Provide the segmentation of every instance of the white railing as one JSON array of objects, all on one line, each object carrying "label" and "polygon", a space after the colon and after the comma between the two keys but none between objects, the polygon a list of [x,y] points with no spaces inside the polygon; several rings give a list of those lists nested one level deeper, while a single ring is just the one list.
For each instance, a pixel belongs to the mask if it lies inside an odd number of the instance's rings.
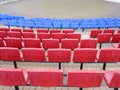
[{"label": "white railing", "polygon": [[18,1],[20,0],[0,0],[0,5],[5,4],[11,2]]}]

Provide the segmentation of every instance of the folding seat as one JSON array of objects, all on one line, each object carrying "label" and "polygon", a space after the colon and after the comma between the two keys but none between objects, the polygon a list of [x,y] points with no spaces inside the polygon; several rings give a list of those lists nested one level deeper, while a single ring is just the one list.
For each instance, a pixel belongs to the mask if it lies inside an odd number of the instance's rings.
[{"label": "folding seat", "polygon": [[4,47],[5,45],[2,39],[0,37],[0,47]]},{"label": "folding seat", "polygon": [[36,38],[36,35],[32,32],[22,32],[23,39],[24,38]]},{"label": "folding seat", "polygon": [[13,32],[7,32],[8,36],[8,37],[21,38],[21,33],[19,32],[11,31]]},{"label": "folding seat", "polygon": [[51,29],[50,32],[51,37],[52,35],[52,33],[61,33],[61,30],[59,29],[54,29],[56,30]]},{"label": "folding seat", "polygon": [[120,41],[120,33],[116,33],[118,34],[113,34],[113,36],[111,42],[114,43],[119,43]]},{"label": "folding seat", "polygon": [[81,90],[84,88],[99,87],[101,86],[104,76],[105,72],[101,70],[102,71],[98,70],[69,70],[67,74],[68,75],[67,78],[68,86],[71,87],[79,87],[80,89]]},{"label": "folding seat", "polygon": [[81,34],[73,33],[68,33],[67,36],[68,39],[79,39],[80,42],[81,39]]},{"label": "folding seat", "polygon": [[11,28],[11,31],[18,32],[22,33],[22,30],[19,28]]},{"label": "folding seat", "polygon": [[37,69],[39,70],[33,69],[28,69],[27,71],[28,75],[28,79],[30,83],[31,86],[39,86],[48,87],[63,86],[63,71],[61,70],[41,70]]},{"label": "folding seat", "polygon": [[59,39],[43,39],[42,41],[42,45],[44,49],[57,48],[59,48]]},{"label": "folding seat", "polygon": [[28,77],[27,79],[25,72],[24,74],[23,70],[19,69],[9,68],[1,68],[0,71],[0,85],[7,86],[15,86],[15,90],[19,90],[19,87],[17,86],[26,86],[27,82]]},{"label": "folding seat", "polygon": [[21,61],[21,58],[20,53],[18,49],[19,48],[14,48],[6,47],[2,47],[0,48],[0,52],[1,56],[0,54],[2,60],[7,61]]},{"label": "folding seat", "polygon": [[39,39],[29,38],[25,38],[23,39],[24,47],[27,48],[34,48],[32,47],[37,48],[41,48],[40,40]]},{"label": "folding seat", "polygon": [[76,48],[78,48],[79,40],[80,39],[62,39],[61,42],[61,48],[72,49],[72,50]]},{"label": "folding seat", "polygon": [[114,88],[114,90],[118,90],[119,87],[120,89],[120,71],[119,70],[115,70],[113,71],[106,71],[105,74],[104,78],[106,83],[109,88]]},{"label": "folding seat", "polygon": [[11,47],[22,48],[22,42],[20,38],[5,38],[4,41],[5,39],[5,43],[7,47]]},{"label": "folding seat", "polygon": [[52,33],[51,37],[54,39],[59,39],[59,42],[61,42],[61,39],[65,39],[66,38],[66,34],[64,33]]},{"label": "folding seat", "polygon": [[90,34],[90,38],[97,38],[98,34],[102,33],[102,30],[91,30]]},{"label": "folding seat", "polygon": [[62,33],[65,33],[67,35],[68,33],[72,33],[76,32],[72,29],[64,29],[63,28]]},{"label": "folding seat", "polygon": [[48,33],[48,29],[39,29],[38,28],[37,33]]},{"label": "folding seat", "polygon": [[100,52],[99,56],[97,58],[97,62],[102,62],[103,64],[103,69],[104,71],[106,67],[106,63],[112,63],[119,62],[120,60],[120,49],[116,48],[118,49],[114,48],[109,48],[107,49],[101,49]]},{"label": "folding seat", "polygon": [[7,37],[7,33],[4,31],[0,31],[0,38],[5,39],[3,38]]},{"label": "folding seat", "polygon": [[109,30],[104,30],[103,33],[111,33],[113,35],[115,31],[116,30],[111,30],[107,29]]},{"label": "folding seat", "polygon": [[22,48],[22,52],[24,61],[38,62],[45,62],[46,58],[45,60],[45,50],[40,48]]},{"label": "folding seat", "polygon": [[7,34],[7,31],[10,31],[9,28],[0,28],[0,31],[5,31]]},{"label": "folding seat", "polygon": [[42,40],[43,39],[50,39],[50,34],[48,33],[38,33],[37,36],[38,40],[39,38],[41,42]]},{"label": "folding seat", "polygon": [[34,30],[32,29],[23,29],[23,32],[32,32],[33,34]]},{"label": "folding seat", "polygon": [[117,44],[110,44],[115,48],[120,48],[120,42]]},{"label": "folding seat", "polygon": [[97,46],[97,44],[98,40],[96,39],[82,39],[80,43],[80,48],[96,48]]}]

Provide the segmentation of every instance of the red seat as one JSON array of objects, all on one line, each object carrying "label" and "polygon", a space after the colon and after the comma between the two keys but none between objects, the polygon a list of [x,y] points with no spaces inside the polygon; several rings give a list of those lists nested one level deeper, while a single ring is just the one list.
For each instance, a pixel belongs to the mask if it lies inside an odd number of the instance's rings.
[{"label": "red seat", "polygon": [[0,28],[0,31],[5,31],[7,33],[9,30],[10,32],[9,28]]},{"label": "red seat", "polygon": [[23,29],[23,32],[29,32],[33,33],[35,31],[32,29]]},{"label": "red seat", "polygon": [[115,31],[116,30],[111,30],[107,29],[109,30],[104,30],[103,33],[111,33],[113,35]]},{"label": "red seat", "polygon": [[59,48],[59,40],[57,39],[43,39],[42,41],[42,45],[44,49],[57,48]]},{"label": "red seat", "polygon": [[45,62],[46,58],[45,60],[45,51],[43,49],[37,48],[22,48],[22,52],[24,61],[28,61],[37,62]]},{"label": "red seat", "polygon": [[118,30],[118,33],[120,33],[120,30]]},{"label": "red seat", "polygon": [[80,42],[81,38],[81,34],[72,33],[68,33],[67,36],[68,39],[78,39]]},{"label": "red seat", "polygon": [[[112,71],[106,71],[105,76],[104,78],[109,88],[116,88],[120,88],[120,71],[116,70]],[[116,89],[114,89],[114,90],[115,90]]]},{"label": "red seat", "polygon": [[98,34],[102,33],[102,30],[91,30],[90,34],[90,38],[97,38]]},{"label": "red seat", "polygon": [[79,40],[77,39],[62,39],[61,42],[61,47],[63,48],[70,49],[74,50],[72,49],[78,48]]},{"label": "red seat", "polygon": [[7,47],[11,47],[22,48],[22,43],[20,38],[6,38],[4,39]]},{"label": "red seat", "polygon": [[5,45],[2,39],[0,37],[0,47],[4,47]]},{"label": "red seat", "polygon": [[50,32],[51,37],[53,33],[61,33],[61,30],[57,29],[53,30],[55,29],[51,29]]},{"label": "red seat", "polygon": [[22,30],[19,28],[11,28],[11,31],[14,32],[18,32],[22,33]]},{"label": "red seat", "polygon": [[106,49],[101,49],[98,59],[98,62],[119,62],[120,60],[120,49],[113,48],[110,48]]},{"label": "red seat", "polygon": [[65,33],[67,35],[68,33],[72,33],[76,32],[72,29],[64,29],[63,28],[62,33]]},{"label": "red seat", "polygon": [[0,50],[0,55],[1,53],[0,57],[1,55],[1,60],[10,61],[21,61],[21,58],[20,53],[18,49],[19,48],[13,48],[5,47],[1,47]]},{"label": "red seat", "polygon": [[95,62],[96,59],[97,49],[91,49],[85,48],[87,49],[75,49],[74,52],[73,58],[73,62],[80,62],[82,63],[87,62]]},{"label": "red seat", "polygon": [[111,42],[117,43],[120,42],[120,33],[116,33],[118,34],[113,34],[113,36]]},{"label": "red seat", "polygon": [[42,40],[43,39],[50,39],[50,34],[48,33],[39,33],[37,34],[38,40],[39,38],[41,42]]},{"label": "red seat", "polygon": [[97,71],[93,70],[78,70],[74,71],[76,70],[72,71],[73,70],[69,71],[68,72],[68,80],[67,80],[69,88],[70,87],[78,87],[82,88],[95,87],[100,87],[102,83],[104,76],[105,72],[101,70],[102,71],[96,70]]},{"label": "red seat", "polygon": [[32,70],[29,69],[27,70],[28,74],[29,79],[28,77],[31,86],[39,86],[50,87],[59,86],[63,86],[63,71],[59,70],[48,70],[50,71],[46,70]]},{"label": "red seat", "polygon": [[7,37],[7,33],[4,31],[0,31],[0,38],[5,39],[3,38]]},{"label": "red seat", "polygon": [[54,39],[59,39],[59,42],[61,42],[61,39],[65,39],[66,38],[66,34],[64,33],[52,33],[51,37]]},{"label": "red seat", "polygon": [[32,32],[22,32],[23,39],[24,38],[36,38],[35,34]]},{"label": "red seat", "polygon": [[109,43],[112,35],[111,33],[101,33],[103,34],[98,34],[98,42],[101,43]]},{"label": "red seat", "polygon": [[40,40],[39,39],[29,38],[25,38],[23,39],[24,47],[29,48],[34,48],[32,47],[37,48],[41,48]]},{"label": "red seat", "polygon": [[39,29],[38,28],[37,33],[48,33],[48,29]]},{"label": "red seat", "polygon": [[49,62],[70,62],[71,58],[71,50],[69,49],[48,49],[48,58]]},{"label": "red seat", "polygon": [[27,78],[25,73],[20,69],[13,69],[7,68],[9,69],[3,68],[5,69],[1,68],[0,71],[0,85],[9,86],[22,86],[20,85],[25,86],[27,83]]},{"label": "red seat", "polygon": [[96,48],[97,46],[98,40],[96,39],[82,39],[80,43],[80,48]]},{"label": "red seat", "polygon": [[11,37],[17,38],[21,38],[21,34],[22,33],[13,31],[11,32],[7,32],[8,36]]},{"label": "red seat", "polygon": [[120,48],[120,42],[117,44],[110,44],[115,48]]}]

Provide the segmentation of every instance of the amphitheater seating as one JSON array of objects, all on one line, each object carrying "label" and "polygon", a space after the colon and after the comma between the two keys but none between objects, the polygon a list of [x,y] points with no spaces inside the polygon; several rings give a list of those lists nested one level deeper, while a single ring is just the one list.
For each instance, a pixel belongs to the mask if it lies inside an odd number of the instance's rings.
[{"label": "amphitheater seating", "polygon": [[35,62],[45,62],[46,60],[46,59],[45,56],[46,58],[45,54],[45,50],[38,48],[22,48],[22,52],[24,61]]},{"label": "amphitheater seating", "polygon": [[79,39],[80,42],[81,39],[81,34],[73,33],[68,33],[67,36],[68,39]]},{"label": "amphitheater seating", "polygon": [[82,39],[80,43],[80,48],[96,48],[97,46],[98,40],[96,39]]},{"label": "amphitheater seating", "polygon": [[63,71],[59,70],[38,70],[28,69],[27,71],[28,75],[28,79],[30,83],[31,86],[39,86],[48,87],[59,86],[63,86]]},{"label": "amphitheater seating", "polygon": [[25,38],[23,39],[24,47],[27,48],[41,48],[41,44],[39,39],[29,38]]},{"label": "amphitheater seating", "polygon": [[22,45],[21,39],[19,38],[4,38],[5,43],[7,47],[11,47],[20,48],[24,47]]},{"label": "amphitheater seating", "polygon": [[23,39],[24,38],[36,38],[35,34],[32,32],[22,32]]},{"label": "amphitheater seating", "polygon": [[111,42],[114,43],[119,43],[120,41],[120,33],[116,33],[118,34],[113,34],[113,36]]},{"label": "amphitheater seating", "polygon": [[48,29],[39,29],[38,28],[37,33],[48,33]]},{"label": "amphitheater seating", "polygon": [[62,39],[61,42],[61,48],[68,49],[70,49],[75,50],[73,49],[78,48],[79,40],[80,39]]},{"label": "amphitheater seating", "polygon": [[97,38],[98,36],[98,34],[102,33],[102,30],[91,30],[90,34],[90,38]]},{"label": "amphitheater seating", "polygon": [[39,38],[41,42],[42,40],[43,39],[50,39],[50,34],[48,33],[38,33],[37,36],[38,40]]},{"label": "amphitheater seating", "polygon": [[0,47],[5,47],[5,45],[2,39],[0,37]]},{"label": "amphitheater seating", "polygon": [[52,48],[59,48],[60,47],[59,43],[59,39],[43,39],[42,41],[42,45],[45,50]]},{"label": "amphitheater seating", "polygon": [[0,38],[5,39],[3,38],[7,37],[7,33],[4,31],[0,31]]},{"label": "amphitheater seating", "polygon": [[[95,87],[100,87],[102,83],[104,76],[105,72],[103,71],[99,71],[95,70],[97,71],[93,70],[75,70],[77,71],[73,70],[75,71],[71,70],[72,71],[69,70],[67,74],[68,74],[68,80],[67,80],[69,88],[70,87],[78,87],[82,88]],[[82,90],[81,88],[80,90]]]},{"label": "amphitheater seating", "polygon": [[21,33],[19,32],[13,31],[11,32],[7,32],[8,36],[8,37],[21,38]]}]

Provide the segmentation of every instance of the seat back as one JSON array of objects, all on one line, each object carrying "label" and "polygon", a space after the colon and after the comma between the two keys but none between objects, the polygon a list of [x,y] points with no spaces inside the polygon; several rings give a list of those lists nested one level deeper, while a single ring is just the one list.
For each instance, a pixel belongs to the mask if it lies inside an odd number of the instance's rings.
[{"label": "seat back", "polygon": [[25,86],[27,82],[27,76],[26,78],[24,73],[21,69],[17,69],[3,68],[5,69],[1,68],[0,71],[0,85],[9,86],[21,86],[21,85]]},{"label": "seat back", "polygon": [[23,39],[24,38],[36,38],[35,34],[32,32],[22,32]]},{"label": "seat back", "polygon": [[73,62],[83,62],[81,63],[88,62],[95,62],[97,53],[97,49],[92,49],[88,48],[90,49],[87,48],[85,49],[75,49],[74,52],[73,58]]},{"label": "seat back", "polygon": [[70,62],[71,58],[71,50],[69,49],[48,49],[48,61],[51,62]]},{"label": "seat back", "polygon": [[7,32],[8,36],[11,37],[17,38],[21,38],[21,33],[19,32],[14,31],[10,32]]},{"label": "seat back", "polygon": [[113,36],[111,42],[118,43],[120,42],[120,33],[116,33],[118,34],[113,34]]},{"label": "seat back", "polygon": [[18,32],[22,33],[22,30],[19,28],[11,28],[11,32]]},{"label": "seat back", "polygon": [[102,33],[102,30],[91,30],[90,34],[90,38],[97,38],[98,34]]},{"label": "seat back", "polygon": [[24,47],[27,48],[41,48],[40,40],[39,39],[29,38],[25,38],[23,39]]},{"label": "seat back", "polygon": [[105,72],[101,70],[102,71],[99,71],[95,70],[97,71],[93,70],[78,70],[74,71],[68,71],[67,75],[68,73],[68,80],[67,80],[69,88],[70,87],[78,87],[82,88],[95,87],[100,87],[103,79],[104,77]]},{"label": "seat back", "polygon": [[44,49],[57,48],[59,48],[59,39],[43,39],[42,41],[42,45]]},{"label": "seat back", "polygon": [[32,29],[23,29],[23,32],[29,32],[34,33],[34,30]]},{"label": "seat back", "polygon": [[0,27],[0,31],[5,31],[7,33],[9,30],[9,28],[3,28],[5,27],[1,28]]},{"label": "seat back", "polygon": [[80,43],[80,48],[96,48],[97,46],[98,40],[96,39],[82,39]]},{"label": "seat back", "polygon": [[101,43],[109,43],[112,35],[111,33],[101,33],[103,34],[98,34],[98,42]]},{"label": "seat back", "polygon": [[104,30],[103,33],[111,33],[113,35],[115,31],[116,30],[111,30],[107,29],[109,30]]},{"label": "seat back", "polygon": [[11,47],[22,48],[22,42],[20,38],[4,38],[5,42],[7,47]]},{"label": "seat back", "polygon": [[21,61],[21,58],[20,53],[18,49],[19,48],[14,48],[2,47],[1,49],[0,47],[0,52],[1,60],[10,61]]},{"label": "seat back", "polygon": [[48,29],[39,29],[38,28],[37,33],[48,33]]},{"label": "seat back", "polygon": [[80,42],[81,38],[81,34],[73,33],[68,33],[67,36],[68,39],[78,39]]},{"label": "seat back", "polygon": [[76,32],[72,29],[64,29],[63,28],[62,33],[65,33],[67,35],[68,33],[72,33]]},{"label": "seat back", "polygon": [[7,37],[7,33],[4,31],[0,31],[0,38],[5,39],[3,38]]},{"label": "seat back", "polygon": [[80,39],[62,39],[61,42],[61,48],[72,49],[72,50],[76,48],[78,48],[79,40]]},{"label": "seat back", "polygon": [[98,58],[98,62],[119,62],[120,60],[120,49],[116,48],[118,49],[114,48],[112,48],[104,49],[106,48],[102,49],[101,48],[100,53]]},{"label": "seat back", "polygon": [[42,40],[43,39],[50,39],[50,34],[48,33],[39,33],[37,34],[38,40],[39,38],[41,42]]},{"label": "seat back", "polygon": [[51,29],[50,31],[50,35],[52,35],[52,33],[61,33],[61,30],[59,29]]},{"label": "seat back", "polygon": [[22,48],[22,52],[24,61],[28,61],[37,62],[45,62],[46,58],[45,60],[45,51],[43,49],[37,48]]},{"label": "seat back", "polygon": [[27,70],[28,74],[29,79],[28,77],[30,84],[30,85],[35,86],[41,86],[48,87],[59,86],[63,86],[63,71],[59,70],[50,70],[52,71],[48,70],[50,71],[46,70],[32,70],[29,69]]}]

